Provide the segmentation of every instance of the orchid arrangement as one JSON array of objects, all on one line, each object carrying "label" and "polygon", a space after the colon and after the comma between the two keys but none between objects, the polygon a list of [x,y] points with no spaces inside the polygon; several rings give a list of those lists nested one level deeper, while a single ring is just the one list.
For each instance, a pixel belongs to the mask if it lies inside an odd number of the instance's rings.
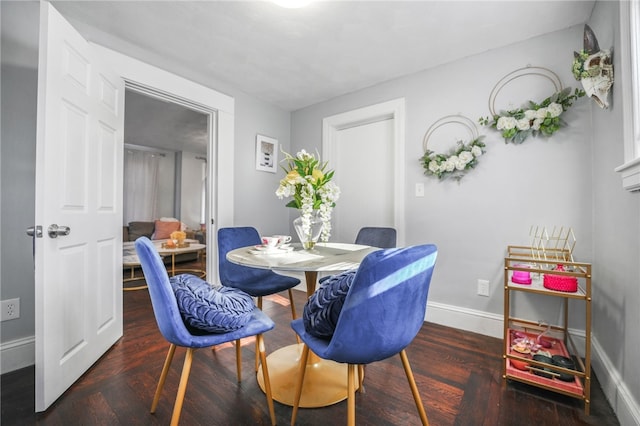
[{"label": "orchid arrangement", "polygon": [[573,103],[577,99],[585,95],[585,91],[577,89],[572,93],[572,89],[569,87],[543,100],[540,104],[530,101],[528,108],[521,108],[507,111],[503,111],[496,115],[491,119],[488,117],[483,117],[479,119],[479,123],[483,125],[489,125],[496,128],[502,135],[506,142],[510,141],[517,144],[521,143],[529,136],[535,136],[539,133],[549,136],[561,128],[562,123],[560,117]]},{"label": "orchid arrangement", "polygon": [[423,166],[425,176],[434,176],[440,179],[449,178],[460,180],[466,172],[472,169],[477,165],[478,159],[484,152],[485,145],[482,141],[483,137],[481,136],[466,144],[458,140],[456,147],[451,150],[448,154],[442,154],[436,153],[428,149],[420,160]]},{"label": "orchid arrangement", "polygon": [[300,209],[304,232],[309,233],[312,216],[316,210],[323,223],[321,238],[324,242],[328,241],[331,231],[331,213],[340,195],[340,188],[332,181],[334,170],[327,170],[328,162],[323,163],[313,155],[301,150],[295,157],[283,151],[286,166],[281,167],[287,175],[282,179],[276,192],[277,198],[293,197],[285,206]]}]

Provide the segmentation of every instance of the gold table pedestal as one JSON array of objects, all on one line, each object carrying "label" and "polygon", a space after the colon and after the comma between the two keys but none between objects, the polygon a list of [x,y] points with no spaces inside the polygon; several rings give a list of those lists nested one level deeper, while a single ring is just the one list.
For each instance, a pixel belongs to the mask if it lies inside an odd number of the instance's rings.
[{"label": "gold table pedestal", "polygon": [[[301,396],[300,407],[307,408],[314,408],[328,406],[347,399],[347,364],[321,359],[310,351]],[[273,399],[285,405],[293,406],[298,376],[299,364],[302,352],[303,344],[295,344],[276,350],[267,357],[267,362]],[[258,371],[257,378],[260,388],[265,391],[262,371],[262,365]],[[356,376],[356,385],[359,380]]]}]

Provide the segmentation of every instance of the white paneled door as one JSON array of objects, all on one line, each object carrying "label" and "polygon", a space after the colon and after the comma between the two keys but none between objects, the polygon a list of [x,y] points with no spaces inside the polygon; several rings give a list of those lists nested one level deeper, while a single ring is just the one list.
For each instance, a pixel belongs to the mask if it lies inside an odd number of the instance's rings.
[{"label": "white paneled door", "polygon": [[404,244],[404,120],[404,99],[400,98],[328,117],[323,120],[323,160],[329,161],[329,167],[335,170],[335,180],[342,191],[333,215],[331,241],[353,242],[359,229],[366,226],[394,227],[398,234],[398,245]]},{"label": "white paneled door", "polygon": [[[48,2],[41,2],[36,167],[36,224],[43,227],[43,237],[35,239],[36,379],[36,411],[44,411],[122,336],[122,275],[121,262],[122,178],[124,83],[118,76],[100,65],[90,46]],[[70,229],[66,236],[65,227]]]}]

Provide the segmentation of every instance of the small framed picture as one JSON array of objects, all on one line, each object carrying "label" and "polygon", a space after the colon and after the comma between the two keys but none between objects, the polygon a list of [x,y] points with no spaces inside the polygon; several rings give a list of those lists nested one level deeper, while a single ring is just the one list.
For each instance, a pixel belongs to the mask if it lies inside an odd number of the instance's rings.
[{"label": "small framed picture", "polygon": [[277,149],[278,143],[277,139],[258,134],[256,138],[256,170],[265,171],[273,173],[276,173],[277,165]]}]

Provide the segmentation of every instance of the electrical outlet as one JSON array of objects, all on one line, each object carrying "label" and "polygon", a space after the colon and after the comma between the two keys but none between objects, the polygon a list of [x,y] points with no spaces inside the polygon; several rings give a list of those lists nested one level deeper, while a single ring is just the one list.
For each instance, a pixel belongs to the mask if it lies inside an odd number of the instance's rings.
[{"label": "electrical outlet", "polygon": [[1,316],[0,320],[4,321],[16,319],[20,317],[20,301],[19,297],[14,299],[10,299],[6,300],[0,302],[1,312]]},{"label": "electrical outlet", "polygon": [[477,284],[477,294],[481,296],[485,296],[488,297],[490,291],[489,287],[490,282],[488,280],[478,279]]}]

